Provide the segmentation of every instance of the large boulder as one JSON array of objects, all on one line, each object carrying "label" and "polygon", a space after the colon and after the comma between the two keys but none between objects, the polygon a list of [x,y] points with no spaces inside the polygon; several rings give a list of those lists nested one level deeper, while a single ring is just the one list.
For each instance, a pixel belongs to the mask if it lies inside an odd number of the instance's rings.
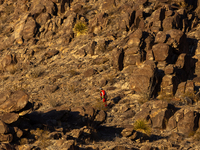
[{"label": "large boulder", "polygon": [[21,91],[15,91],[5,102],[0,105],[0,111],[3,112],[16,112],[21,110],[27,105],[29,97],[26,93],[20,90]]},{"label": "large boulder", "polygon": [[28,17],[24,26],[22,33],[23,39],[28,41],[29,40],[34,37],[37,31],[36,23],[34,19],[32,17]]}]

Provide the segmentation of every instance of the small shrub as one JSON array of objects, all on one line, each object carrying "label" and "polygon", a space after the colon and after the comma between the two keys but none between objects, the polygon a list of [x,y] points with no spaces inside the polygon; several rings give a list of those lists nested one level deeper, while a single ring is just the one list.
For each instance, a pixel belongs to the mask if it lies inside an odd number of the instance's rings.
[{"label": "small shrub", "polygon": [[106,108],[105,105],[102,100],[98,99],[96,99],[96,102],[93,107],[98,110],[102,110],[106,111],[107,110],[107,106]]},{"label": "small shrub", "polygon": [[86,23],[79,21],[75,24],[75,25],[73,29],[74,32],[77,36],[86,34],[88,30],[88,28],[86,24]]},{"label": "small shrub", "polygon": [[148,135],[148,137],[151,133],[151,128],[147,121],[145,120],[137,120],[134,124],[134,130],[141,132]]}]

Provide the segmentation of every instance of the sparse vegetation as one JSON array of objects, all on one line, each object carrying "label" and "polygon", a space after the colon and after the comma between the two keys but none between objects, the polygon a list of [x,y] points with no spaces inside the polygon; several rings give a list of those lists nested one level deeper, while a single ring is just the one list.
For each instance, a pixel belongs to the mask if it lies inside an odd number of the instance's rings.
[{"label": "sparse vegetation", "polygon": [[134,124],[134,130],[141,132],[149,136],[151,133],[151,128],[147,121],[145,120],[137,120]]},{"label": "sparse vegetation", "polygon": [[76,35],[77,36],[86,34],[88,30],[87,24],[84,22],[78,21],[75,25],[73,29],[73,30]]},{"label": "sparse vegetation", "polygon": [[93,107],[98,110],[102,110],[106,111],[107,109],[104,104],[103,101],[97,98],[96,101],[96,102]]}]

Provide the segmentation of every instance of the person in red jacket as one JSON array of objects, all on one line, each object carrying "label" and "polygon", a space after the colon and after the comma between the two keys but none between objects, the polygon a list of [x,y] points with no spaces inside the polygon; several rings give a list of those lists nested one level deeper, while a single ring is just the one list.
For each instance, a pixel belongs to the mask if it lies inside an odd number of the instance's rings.
[{"label": "person in red jacket", "polygon": [[107,95],[105,91],[105,89],[104,91],[101,87],[100,90],[100,95],[102,100],[103,98],[103,102],[105,105],[106,108],[107,106]]}]

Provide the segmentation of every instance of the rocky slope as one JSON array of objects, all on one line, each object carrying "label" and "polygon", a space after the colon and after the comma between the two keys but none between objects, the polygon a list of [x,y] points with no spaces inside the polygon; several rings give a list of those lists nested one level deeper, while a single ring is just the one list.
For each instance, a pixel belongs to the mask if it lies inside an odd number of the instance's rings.
[{"label": "rocky slope", "polygon": [[[0,122],[0,148],[8,150],[12,149],[23,150],[45,149],[50,150],[80,150],[124,150],[149,150],[156,149],[163,150],[168,149],[172,150],[181,149],[200,149],[200,123],[199,119],[200,115],[199,93],[200,79],[200,67],[199,63],[200,55],[199,33],[200,1],[177,0],[74,0],[0,0]],[[104,108],[99,96],[99,87],[103,87],[107,91],[109,108]],[[150,133],[145,130],[135,128],[137,121],[146,120],[150,126]],[[86,28],[80,33],[81,27],[75,27],[80,23]]]}]

